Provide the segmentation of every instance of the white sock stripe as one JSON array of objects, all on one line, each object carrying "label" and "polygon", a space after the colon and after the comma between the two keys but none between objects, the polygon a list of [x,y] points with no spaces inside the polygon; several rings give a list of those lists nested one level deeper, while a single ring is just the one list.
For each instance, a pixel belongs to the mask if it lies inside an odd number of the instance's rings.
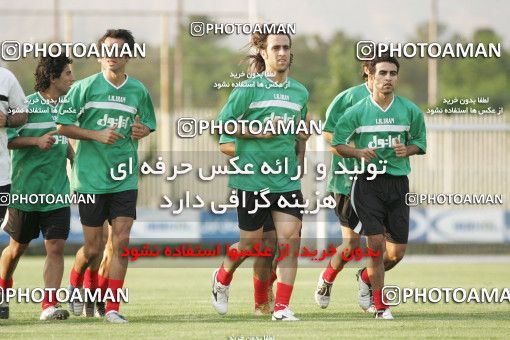
[{"label": "white sock stripe", "polygon": [[351,206],[358,217],[359,222],[353,230],[356,233],[360,234],[360,233],[362,229],[362,224],[357,213],[354,201],[354,191],[357,179],[357,177],[355,177],[352,185],[350,198],[351,202]]},{"label": "white sock stripe", "polygon": [[6,231],[5,230],[5,228],[8,220],[9,214],[9,209],[7,209],[5,215],[5,216],[0,226],[2,230]]}]

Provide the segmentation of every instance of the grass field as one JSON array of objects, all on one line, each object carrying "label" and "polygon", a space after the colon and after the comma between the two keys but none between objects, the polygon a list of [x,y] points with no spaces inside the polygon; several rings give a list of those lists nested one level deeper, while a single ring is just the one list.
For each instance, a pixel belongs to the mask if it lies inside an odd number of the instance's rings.
[{"label": "grass field", "polygon": [[[454,338],[508,338],[510,333],[510,303],[496,304],[417,304],[409,303],[393,308],[394,321],[374,320],[370,315],[362,313],[357,304],[357,290],[354,277],[356,269],[347,269],[339,275],[333,288],[332,301],[328,309],[322,310],[314,303],[313,293],[320,270],[315,268],[303,268],[299,270],[290,307],[302,321],[285,323],[271,322],[269,317],[256,317],[252,315],[253,297],[251,270],[246,265],[236,273],[231,289],[229,311],[226,316],[219,316],[210,304],[210,278],[213,268],[188,269],[184,268],[132,268],[128,271],[129,303],[120,308],[131,323],[125,325],[105,324],[101,319],[78,317],[59,322],[39,322],[40,304],[11,304],[11,319],[0,321],[0,333],[2,338],[61,338],[74,339],[96,337],[220,339],[227,339],[232,336],[254,337],[272,336],[276,339],[320,339],[380,336],[387,338],[447,337]],[[407,287],[510,287],[510,272],[508,264],[407,264],[403,263],[387,274],[387,283]],[[43,257],[25,257],[21,261],[15,276],[15,287],[41,287]],[[65,286],[67,281],[71,258],[66,258]]]}]

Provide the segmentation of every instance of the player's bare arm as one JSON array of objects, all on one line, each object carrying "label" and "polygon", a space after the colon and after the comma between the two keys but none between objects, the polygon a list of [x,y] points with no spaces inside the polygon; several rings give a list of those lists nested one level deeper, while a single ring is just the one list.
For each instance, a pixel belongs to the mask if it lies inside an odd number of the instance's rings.
[{"label": "player's bare arm", "polygon": [[393,148],[397,157],[402,157],[402,158],[411,156],[420,153],[420,148],[415,145],[406,145],[398,143]]},{"label": "player's bare arm", "polygon": [[[329,145],[331,145],[333,137],[333,133],[327,131],[323,131],[322,134],[323,138],[326,140]],[[342,156],[337,152],[336,148],[330,146],[329,151],[334,154],[338,156]]]},{"label": "player's bare arm", "polygon": [[56,131],[51,131],[39,137],[19,137],[15,138],[7,144],[9,149],[19,149],[33,147],[37,147],[42,150],[48,150],[52,147],[56,140],[56,139],[52,136],[58,132]]},{"label": "player's bare arm", "polygon": [[220,144],[220,151],[228,156],[233,157],[235,156],[235,143],[233,142],[229,142],[231,143],[226,143]]},{"label": "player's bare arm", "polygon": [[[298,157],[299,165],[302,168],[300,169],[304,169],[305,162],[306,144],[306,140],[299,140],[297,141],[296,142],[296,153]],[[300,179],[303,178],[304,174],[304,171],[302,171],[301,174]]]},{"label": "player's bare arm", "polygon": [[14,115],[6,115],[4,112],[0,111],[0,127],[18,127],[24,125],[27,121],[28,117],[28,113],[26,111],[17,113]]},{"label": "player's bare arm", "polygon": [[113,144],[119,139],[125,139],[125,136],[114,130],[117,128],[115,125],[102,130],[92,130],[81,128],[77,126],[73,125],[58,125],[57,130],[59,134],[66,136],[69,138],[83,140],[94,140],[104,144]]},{"label": "player's bare arm", "polygon": [[299,132],[299,134],[297,136],[300,140],[307,141],[311,135],[310,128],[310,123],[311,119],[309,115],[307,115],[306,120],[306,132]]},{"label": "player's bare arm", "polygon": [[338,145],[335,147],[339,155],[345,158],[352,158],[365,159],[365,161],[369,161],[377,156],[374,148],[370,148],[358,149],[352,147],[348,145]]},{"label": "player's bare arm", "polygon": [[323,138],[327,141],[327,143],[331,145],[333,137],[333,133],[327,131],[323,131],[322,134]]},{"label": "player's bare arm", "polygon": [[68,144],[67,152],[67,156],[66,156],[69,161],[70,161],[71,165],[72,166],[74,162],[75,152],[71,144]]},{"label": "player's bare arm", "polygon": [[0,111],[0,127],[5,127],[7,123],[7,116],[4,112]]}]

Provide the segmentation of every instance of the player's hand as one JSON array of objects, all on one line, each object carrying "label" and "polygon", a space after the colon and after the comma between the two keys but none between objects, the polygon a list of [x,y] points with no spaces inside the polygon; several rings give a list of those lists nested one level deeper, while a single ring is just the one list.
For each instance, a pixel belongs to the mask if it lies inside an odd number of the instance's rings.
[{"label": "player's hand", "polygon": [[363,149],[357,149],[356,152],[356,158],[360,159],[365,159],[365,162],[370,162],[373,158],[377,157],[376,153],[374,148],[367,148]]},{"label": "player's hand", "polygon": [[7,123],[7,116],[4,112],[0,111],[0,128],[3,127],[5,127]]},{"label": "player's hand", "polygon": [[57,133],[57,129],[49,132],[38,138],[37,143],[37,147],[43,150],[49,150],[53,145],[56,141],[56,139],[52,136]]},{"label": "player's hand", "polygon": [[298,155],[298,160],[301,171],[300,178],[301,180],[304,177],[305,161],[304,153]]},{"label": "player's hand", "polygon": [[408,157],[408,153],[407,146],[403,144],[398,143],[393,146],[393,148],[397,157],[403,157],[401,158]]},{"label": "player's hand", "polygon": [[139,117],[137,114],[135,117],[135,121],[131,126],[131,130],[132,132],[131,137],[134,139],[140,139],[150,134],[150,129],[139,121]]},{"label": "player's hand", "polygon": [[107,128],[96,132],[95,140],[101,143],[110,145],[115,143],[119,138],[121,139],[125,139],[125,136],[114,130],[117,128],[117,124]]},{"label": "player's hand", "polygon": [[311,135],[310,124],[311,120],[310,115],[307,115],[305,123],[306,123],[306,132],[299,132],[297,136],[301,140],[307,141]]},{"label": "player's hand", "polygon": [[395,151],[397,157],[403,157],[401,158],[408,157],[408,150],[406,145],[400,143],[400,135],[397,140],[397,142],[393,147],[393,148]]},{"label": "player's hand", "polygon": [[[260,139],[267,139],[272,138],[278,135],[277,133],[268,132],[266,133],[262,133],[254,135],[251,135],[255,138]],[[283,119],[282,118],[277,116],[271,120],[272,124],[273,128],[274,126],[275,131],[279,131],[277,127],[279,123],[278,122]]]}]

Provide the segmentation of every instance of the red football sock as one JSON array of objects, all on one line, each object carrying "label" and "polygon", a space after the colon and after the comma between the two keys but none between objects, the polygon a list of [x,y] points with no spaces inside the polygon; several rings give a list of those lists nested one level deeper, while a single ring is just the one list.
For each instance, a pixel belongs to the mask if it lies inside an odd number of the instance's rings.
[{"label": "red football sock", "polygon": [[275,301],[275,306],[274,311],[282,310],[286,308],[289,304],[290,300],[292,294],[293,286],[278,281],[277,286]]},{"label": "red football sock", "polygon": [[97,286],[100,290],[102,295],[104,296],[105,293],[107,288],[108,288],[108,284],[109,280],[107,277],[103,277],[102,275],[98,274],[98,282]]},{"label": "red football sock", "polygon": [[366,268],[362,271],[361,276],[362,281],[369,285],[370,285],[370,282],[368,274],[367,268]]},{"label": "red football sock", "polygon": [[70,274],[70,284],[74,287],[81,288],[83,285],[84,275],[77,272],[73,265],[73,267]]},{"label": "red football sock", "polygon": [[277,279],[277,276],[275,271],[271,271],[271,277],[269,282],[269,286],[272,286]]},{"label": "red football sock", "polygon": [[341,270],[337,270],[332,267],[331,265],[331,261],[329,261],[326,269],[323,274],[322,278],[329,283],[333,283],[336,277]]},{"label": "red football sock", "polygon": [[84,274],[83,282],[83,286],[84,288],[88,288],[92,291],[93,291],[98,288],[98,270],[93,271],[89,268],[87,268]]},{"label": "red football sock", "polygon": [[3,280],[5,279],[0,278],[0,288],[5,289],[12,288],[13,284],[13,278],[12,278],[8,280]]},{"label": "red football sock", "polygon": [[45,290],[44,293],[44,298],[42,304],[42,308],[43,310],[49,307],[57,305],[57,294],[56,290],[53,290],[49,292]]},{"label": "red football sock", "polygon": [[373,295],[373,299],[376,310],[382,310],[390,307],[383,303],[382,298],[382,290],[374,290],[372,291]]},{"label": "red football sock", "polygon": [[223,263],[219,269],[217,276],[217,281],[221,283],[222,285],[229,286],[231,282],[233,277],[234,271],[229,272],[225,271]]},{"label": "red football sock", "polygon": [[268,302],[268,296],[269,284],[270,280],[265,281],[261,281],[254,276],[253,278],[254,288],[254,293],[255,305],[256,307],[260,306],[260,305]]},{"label": "red football sock", "polygon": [[[118,294],[117,293],[117,289],[122,289],[124,282],[124,280],[119,280],[111,279],[110,277],[108,285],[108,289],[112,291],[111,292],[114,298],[116,298]],[[120,301],[114,301],[108,300],[106,306],[106,310],[105,312],[107,313],[112,310],[119,311],[120,303]]]}]

